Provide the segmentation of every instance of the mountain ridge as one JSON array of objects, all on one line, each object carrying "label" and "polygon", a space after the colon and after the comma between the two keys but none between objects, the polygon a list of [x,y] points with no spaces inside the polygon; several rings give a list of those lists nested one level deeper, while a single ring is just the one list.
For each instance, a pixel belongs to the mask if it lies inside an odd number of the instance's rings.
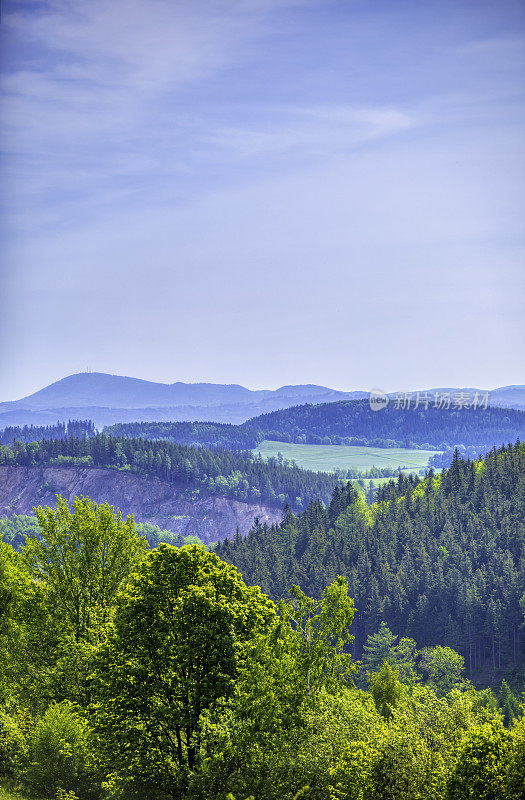
[{"label": "mountain ridge", "polygon": [[[96,372],[86,372],[69,375],[17,400],[0,402],[0,429],[10,425],[51,424],[73,418],[91,418],[98,427],[119,422],[144,421],[207,421],[241,423],[260,414],[304,404],[315,404],[368,398],[369,392],[361,390],[344,391],[314,384],[284,385],[275,390],[265,389],[251,390],[239,384],[220,384],[208,382],[187,383],[179,381],[164,383],[149,381],[144,379]],[[432,394],[436,392],[489,392],[491,405],[521,409],[525,409],[525,385],[514,384],[491,390],[468,388],[456,388],[419,390]]]}]

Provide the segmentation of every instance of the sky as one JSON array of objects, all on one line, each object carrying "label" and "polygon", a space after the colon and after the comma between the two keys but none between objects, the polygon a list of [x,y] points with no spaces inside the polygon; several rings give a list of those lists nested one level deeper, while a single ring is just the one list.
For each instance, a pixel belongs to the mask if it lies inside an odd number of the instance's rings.
[{"label": "sky", "polygon": [[16,399],[66,375],[88,369],[161,381],[212,381],[265,389],[293,383],[315,383],[346,390],[380,388],[388,391],[440,386],[493,387],[524,382],[525,336],[525,4],[511,0],[366,0],[43,0],[39,2],[4,0],[1,27],[1,149],[0,400]]}]

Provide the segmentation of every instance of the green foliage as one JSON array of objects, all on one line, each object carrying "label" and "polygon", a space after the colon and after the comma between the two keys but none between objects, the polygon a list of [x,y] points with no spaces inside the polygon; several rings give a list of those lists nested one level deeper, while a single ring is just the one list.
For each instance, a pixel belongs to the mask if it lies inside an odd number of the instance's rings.
[{"label": "green foliage", "polygon": [[503,713],[505,725],[508,726],[520,716],[520,704],[514,694],[511,690],[507,682],[503,679],[498,695],[499,705]]},{"label": "green foliage", "polygon": [[[507,795],[506,788],[508,784],[508,765],[511,747],[512,734],[506,729],[498,719],[472,729],[467,735],[460,748],[457,760],[447,783],[447,800],[507,800],[511,800],[511,796]],[[518,800],[518,796],[513,799]]]},{"label": "green foliage", "polygon": [[506,790],[506,800],[525,800],[525,718],[523,715],[520,719],[515,721],[511,729],[511,740],[508,755],[507,765]]},{"label": "green foliage", "polygon": [[354,615],[353,600],[348,597],[348,586],[345,578],[339,577],[325,589],[320,602],[308,597],[295,585],[290,590],[292,597],[291,602],[279,604],[279,612],[283,624],[291,626],[291,636],[295,642],[297,652],[296,659],[303,677],[307,695],[323,686],[328,686],[333,690],[337,689],[343,682],[351,680],[351,655],[345,650],[353,638],[349,631]]},{"label": "green foliage", "polygon": [[25,543],[27,536],[36,535],[39,529],[38,522],[36,517],[24,515],[14,515],[11,517],[0,517],[0,540],[12,545],[16,549],[20,549]]},{"label": "green foliage", "polygon": [[5,708],[0,708],[0,776],[15,777],[26,759],[27,745],[27,737],[31,722],[29,716],[20,709],[11,709],[10,714]]},{"label": "green foliage", "polygon": [[449,647],[436,646],[436,647],[424,649],[421,654],[422,658],[420,667],[428,676],[429,682],[439,696],[445,695],[456,686],[462,682],[462,677],[465,669],[464,658]]},{"label": "green foliage", "polygon": [[379,671],[371,674],[369,678],[373,698],[377,709],[381,715],[387,720],[392,718],[394,713],[394,709],[401,696],[404,688],[399,680],[399,671],[393,670],[388,661],[384,661]]},{"label": "green foliage", "polygon": [[[281,526],[256,526],[250,537],[217,546],[219,554],[242,554],[244,571],[284,590],[277,607],[256,587],[248,587],[235,567],[198,545],[177,548],[164,544],[148,552],[133,523],[83,497],[71,511],[61,498],[56,511],[39,509],[40,535],[32,535],[22,554],[0,542],[0,774],[30,790],[65,800],[223,800],[228,796],[261,800],[462,800],[525,800],[525,723],[516,693],[503,681],[498,695],[463,682],[462,636],[467,655],[494,669],[500,653],[519,661],[523,597],[523,445],[492,452],[479,470],[458,457],[438,481],[431,473],[423,480],[402,477],[379,491],[379,503],[368,507],[351,486],[337,486],[327,507],[317,500],[297,516],[286,507]],[[372,691],[354,687],[355,661],[361,648]],[[122,469],[128,456],[123,445],[114,455]],[[163,534],[156,529],[140,528],[151,537]],[[336,577],[342,563],[348,577]],[[517,669],[511,683],[519,691]]]},{"label": "green foliage", "polygon": [[30,537],[24,549],[24,555],[30,565],[37,580],[44,581],[49,593],[49,601],[64,617],[71,626],[77,639],[86,638],[94,625],[106,622],[118,589],[145,552],[146,542],[137,537],[131,516],[124,522],[107,503],[99,505],[88,498],[75,498],[73,513],[64,498],[57,496],[56,509],[38,507],[35,511],[40,527],[40,537]]},{"label": "green foliage", "polygon": [[49,795],[61,789],[67,792],[82,787],[83,793],[89,791],[89,753],[87,724],[68,702],[51,705],[32,730],[28,738],[27,761],[23,774],[26,782],[32,789]]},{"label": "green foliage", "polygon": [[363,649],[363,663],[366,669],[370,671],[374,671],[386,660],[392,661],[392,653],[396,638],[383,620],[377,633],[373,634],[368,637],[367,642]]},{"label": "green foliage", "polygon": [[163,545],[149,554],[120,598],[113,631],[97,660],[97,731],[100,745],[117,775],[131,777],[132,791],[140,791],[137,781],[149,792],[155,791],[171,795],[185,785],[188,772],[195,768],[199,759],[202,730],[201,716],[222,698],[230,698],[243,656],[243,648],[250,636],[267,626],[275,614],[274,605],[255,588],[246,587],[237,571],[200,547],[192,546],[178,549]]},{"label": "green foliage", "polygon": [[[247,536],[219,543],[214,552],[240,569],[246,581],[261,586],[275,601],[284,596],[293,583],[309,596],[318,598],[337,574],[345,576],[357,610],[353,626],[355,658],[365,655],[368,637],[375,636],[382,623],[390,633],[391,643],[378,641],[372,669],[377,669],[385,657],[399,668],[404,680],[409,680],[415,655],[395,653],[402,640],[412,640],[420,648],[432,648],[437,644],[454,651],[464,658],[468,677],[474,681],[480,673],[486,676],[517,668],[524,658],[523,599],[525,588],[525,445],[519,443],[491,451],[485,458],[483,470],[457,456],[450,468],[437,477],[431,471],[425,479],[402,475],[377,489],[377,502],[366,507],[370,518],[361,510],[352,489],[337,486],[327,507],[315,502],[296,515],[285,515],[281,526],[255,525]],[[455,683],[461,663],[456,660],[455,677],[440,689],[445,692]]]}]

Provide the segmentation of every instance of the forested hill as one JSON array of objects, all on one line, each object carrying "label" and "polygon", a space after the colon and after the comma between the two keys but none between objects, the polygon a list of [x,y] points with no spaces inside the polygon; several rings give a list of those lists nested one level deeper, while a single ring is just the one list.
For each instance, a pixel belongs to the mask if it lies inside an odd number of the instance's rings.
[{"label": "forested hill", "polygon": [[525,412],[494,407],[480,408],[467,407],[455,408],[453,397],[450,408],[435,408],[431,401],[426,409],[423,405],[404,409],[395,407],[395,402],[391,402],[387,408],[377,412],[372,411],[367,400],[333,402],[316,405],[302,405],[254,417],[241,425],[195,422],[159,422],[118,424],[105,429],[106,433],[117,436],[139,436],[151,439],[166,439],[183,444],[243,448],[254,448],[264,439],[299,443],[320,444],[368,445],[388,447],[416,447],[445,450],[456,445],[472,446],[485,451],[525,436]]},{"label": "forested hill", "polygon": [[304,405],[269,413],[250,420],[241,427],[264,433],[265,437],[278,440],[319,444],[353,444],[355,438],[380,446],[407,446],[435,447],[445,450],[447,445],[460,445],[492,448],[525,437],[525,412],[511,409],[468,407],[455,408],[453,399],[450,408],[436,408],[431,400],[426,408],[421,403],[417,409],[413,398],[410,408],[397,407],[393,402],[380,411],[372,411],[368,400],[346,401],[316,405]]},{"label": "forested hill", "polygon": [[216,551],[220,557],[238,566],[248,583],[260,586],[274,598],[284,597],[294,583],[317,598],[336,575],[348,576],[349,590],[357,606],[353,629],[357,656],[368,635],[376,631],[384,620],[396,635],[413,637],[420,646],[439,644],[450,646],[464,655],[472,675],[484,667],[493,673],[501,669],[514,669],[524,660],[525,566],[525,445],[519,443],[493,451],[477,463],[456,457],[450,468],[437,477],[431,471],[425,479],[403,476],[380,487],[377,503],[369,507],[350,486],[336,488],[327,509],[317,501],[297,516],[289,513],[280,526],[255,526],[246,537],[220,543]]},{"label": "forested hill", "polygon": [[263,500],[277,505],[287,503],[295,509],[303,509],[314,497],[328,501],[337,479],[333,473],[318,473],[301,469],[295,465],[281,464],[277,459],[263,460],[252,456],[250,452],[234,451],[222,448],[191,447],[164,441],[152,441],[140,438],[117,438],[102,434],[91,436],[48,439],[26,443],[16,441],[11,446],[0,445],[0,464],[26,466],[53,465],[58,466],[109,467],[155,477],[196,492],[227,496],[241,500]]}]

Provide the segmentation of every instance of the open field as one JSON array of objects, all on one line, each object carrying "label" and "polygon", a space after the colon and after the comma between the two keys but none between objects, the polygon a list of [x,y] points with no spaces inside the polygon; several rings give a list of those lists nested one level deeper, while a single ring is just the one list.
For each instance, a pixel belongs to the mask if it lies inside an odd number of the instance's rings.
[{"label": "open field", "polygon": [[330,472],[338,468],[345,469],[354,468],[362,472],[373,466],[396,468],[400,466],[407,472],[415,472],[426,467],[430,456],[435,455],[436,451],[395,448],[390,449],[354,446],[294,444],[266,440],[253,450],[255,454],[261,453],[263,458],[275,457],[280,452],[285,459],[295,461],[299,467],[316,471]]}]

